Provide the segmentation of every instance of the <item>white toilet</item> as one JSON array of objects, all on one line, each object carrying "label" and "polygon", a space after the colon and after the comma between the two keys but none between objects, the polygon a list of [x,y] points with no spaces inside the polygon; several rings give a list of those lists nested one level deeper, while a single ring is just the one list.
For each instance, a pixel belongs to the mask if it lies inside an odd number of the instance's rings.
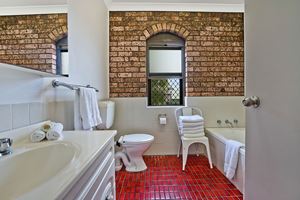
[{"label": "white toilet", "polygon": [[[127,135],[121,136],[116,144],[123,148],[123,150],[115,154],[116,164],[116,170],[121,170],[123,163],[125,166],[127,171],[132,172],[136,172],[143,171],[147,169],[147,167],[142,157],[144,152],[149,148],[155,138],[151,135],[147,134],[129,134]],[[102,120],[102,124],[98,126],[98,129],[108,129],[112,127],[114,119],[115,107],[115,103],[111,101],[99,101],[100,112]]]},{"label": "white toilet", "polygon": [[[131,134],[127,135],[121,136],[118,142],[123,148],[123,151],[116,154],[116,159],[120,157],[122,160],[126,168],[126,171],[132,172],[136,172],[143,171],[147,169],[147,167],[144,161],[143,156],[144,152],[149,148],[152,143],[154,139],[154,136],[147,134]],[[122,156],[122,154],[124,154],[128,157],[128,161],[127,163],[126,157]]]}]

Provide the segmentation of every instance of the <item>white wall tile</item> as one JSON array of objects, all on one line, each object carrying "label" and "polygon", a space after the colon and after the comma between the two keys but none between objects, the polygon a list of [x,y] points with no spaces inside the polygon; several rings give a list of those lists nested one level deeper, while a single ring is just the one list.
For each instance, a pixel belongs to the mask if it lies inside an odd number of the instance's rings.
[{"label": "white wall tile", "polygon": [[[118,131],[117,139],[122,135],[134,133],[148,133],[154,136],[155,139],[152,145],[146,153],[152,155],[156,154],[160,155],[169,154],[176,154],[179,142],[179,138],[177,128],[174,112],[177,107],[170,107],[150,108],[146,106],[146,98],[113,98],[111,100],[116,102],[116,110],[113,128]],[[218,119],[222,120],[224,126],[226,126],[225,119],[232,121],[236,119],[240,120],[238,126],[245,127],[245,110],[241,103],[242,97],[187,97],[187,106],[194,106],[200,108],[203,112],[206,127],[218,127],[217,121]],[[167,114],[167,125],[159,125],[158,115],[162,113]],[[196,151],[195,144],[190,150],[191,153]]]},{"label": "white wall tile", "polygon": [[29,114],[30,124],[33,124],[46,120],[46,117],[45,108],[44,104],[39,102],[34,102],[36,103],[30,103],[29,106]]},{"label": "white wall tile", "polygon": [[11,105],[7,104],[8,105],[0,105],[0,132],[6,131],[12,129],[12,112]]},{"label": "white wall tile", "polygon": [[24,103],[22,104],[13,104],[12,107],[12,121],[13,129],[22,127],[27,126],[30,124],[29,113],[29,105],[28,103]]}]

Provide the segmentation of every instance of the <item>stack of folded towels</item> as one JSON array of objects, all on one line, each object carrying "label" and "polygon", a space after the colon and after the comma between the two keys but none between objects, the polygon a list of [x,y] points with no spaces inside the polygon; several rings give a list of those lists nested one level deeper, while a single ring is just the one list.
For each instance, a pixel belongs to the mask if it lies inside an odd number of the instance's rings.
[{"label": "stack of folded towels", "polygon": [[197,137],[201,137],[205,135],[204,132],[204,118],[199,115],[191,115],[189,116],[179,116],[179,131],[181,136],[188,137],[193,137],[191,138]]},{"label": "stack of folded towels", "polygon": [[48,140],[55,140],[62,139],[63,135],[62,136],[63,126],[61,123],[52,122],[51,122],[44,124],[42,127],[34,131],[30,136],[30,140],[33,142],[40,142],[47,139]]}]

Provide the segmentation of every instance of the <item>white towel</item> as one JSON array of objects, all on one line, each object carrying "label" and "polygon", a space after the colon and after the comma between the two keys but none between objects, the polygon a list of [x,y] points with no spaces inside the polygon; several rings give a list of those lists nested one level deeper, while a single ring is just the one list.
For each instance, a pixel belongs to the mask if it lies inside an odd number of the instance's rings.
[{"label": "white towel", "polygon": [[80,89],[76,94],[74,105],[74,124],[75,130],[92,130],[92,128],[102,123],[99,110],[97,99],[97,96],[95,90],[91,88],[80,88]]},{"label": "white towel", "polygon": [[62,132],[63,130],[63,125],[61,123],[57,123],[53,122],[51,123],[51,127],[46,134],[46,138],[49,140],[57,140],[62,138],[63,136]]},{"label": "white towel", "polygon": [[202,117],[199,115],[192,115],[190,116],[179,116],[179,122],[180,124],[185,123],[191,123],[202,122],[204,121],[203,117]]},{"label": "white towel", "polygon": [[237,141],[231,140],[227,140],[226,143],[225,151],[224,170],[225,176],[230,179],[231,179],[234,177],[238,161],[239,157],[239,149],[244,146],[243,144]]},{"label": "white towel", "polygon": [[181,135],[185,138],[196,138],[203,137],[205,135],[204,132],[198,132],[200,133],[195,133],[191,134],[185,133],[187,134]]},{"label": "white towel", "polygon": [[188,131],[180,131],[181,134],[180,135],[190,134],[194,134],[199,133],[203,134],[204,137],[204,129],[198,129],[200,130]]},{"label": "white towel", "polygon": [[180,127],[180,130],[183,131],[194,131],[203,130],[204,132],[204,126],[198,126],[192,127],[188,127],[182,126],[184,127]]},{"label": "white towel", "polygon": [[204,126],[204,121],[200,122],[186,122],[182,123],[184,122],[179,122],[179,126],[189,127],[193,128],[192,127],[200,126]]},{"label": "white towel", "polygon": [[44,131],[37,129],[39,130],[35,130],[30,136],[30,140],[33,142],[40,142],[45,139],[46,135]]}]

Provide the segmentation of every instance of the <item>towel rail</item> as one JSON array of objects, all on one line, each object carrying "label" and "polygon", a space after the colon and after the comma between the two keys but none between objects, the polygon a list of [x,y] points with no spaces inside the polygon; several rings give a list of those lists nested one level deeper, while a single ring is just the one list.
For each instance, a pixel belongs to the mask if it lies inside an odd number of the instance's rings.
[{"label": "towel rail", "polygon": [[96,92],[99,92],[99,90],[89,85],[82,85],[70,84],[58,81],[59,80],[53,80],[52,82],[52,86],[55,88],[61,86],[65,87],[72,90],[77,90],[81,87],[91,88],[95,89]]}]

